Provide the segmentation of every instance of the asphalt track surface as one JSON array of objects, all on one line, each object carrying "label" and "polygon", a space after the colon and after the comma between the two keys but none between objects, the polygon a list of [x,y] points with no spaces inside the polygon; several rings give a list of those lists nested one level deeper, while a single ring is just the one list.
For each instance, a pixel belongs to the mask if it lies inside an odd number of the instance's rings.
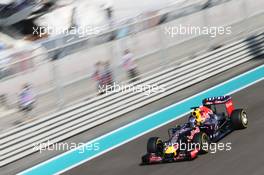
[{"label": "asphalt track surface", "polygon": [[170,175],[174,174],[189,175],[195,174],[210,175],[249,175],[264,175],[264,168],[263,164],[264,160],[264,137],[263,133],[264,125],[264,80],[232,95],[236,108],[240,107],[246,109],[249,119],[249,125],[247,129],[233,132],[219,142],[226,143],[231,142],[232,149],[229,151],[219,151],[214,154],[210,153],[206,155],[202,155],[192,161],[178,162],[174,163],[153,165],[144,166],[140,166],[141,156],[146,152],[146,143],[149,137],[154,136],[158,136],[164,139],[167,139],[167,129],[185,121],[186,117],[182,118],[130,142],[107,153],[70,170],[64,173],[66,175],[86,174],[95,175],[136,175],[145,175],[149,174],[154,175],[159,175],[163,174]]},{"label": "asphalt track surface", "polygon": [[[224,72],[201,82],[181,91],[168,96],[127,114],[85,132],[63,141],[63,143],[85,143],[104,134],[127,124],[175,103],[209,88],[227,80],[242,73],[264,64],[264,59],[260,58],[261,59],[254,59],[246,63]],[[170,169],[171,165],[164,165],[164,167],[159,165],[152,166],[145,169],[145,167],[139,167],[140,157],[146,150],[146,143],[149,136],[160,136],[163,138],[167,138],[167,129],[170,126],[165,126],[162,130],[158,130],[154,133],[148,134],[119,148],[94,159],[89,162],[67,172],[66,174],[82,175],[88,173],[92,175],[103,174],[119,174],[128,172],[142,174],[155,174],[156,171],[160,173],[159,169],[165,168],[165,170]],[[44,151],[40,154],[39,152],[0,168],[0,175],[7,175],[16,174],[53,157],[62,154],[65,150],[57,150],[55,151]],[[200,156],[195,162],[208,157],[213,160],[219,153],[211,157],[211,155]],[[247,108],[249,107],[237,98],[235,98],[235,102],[239,107],[239,103],[243,107]],[[255,159],[246,160],[248,158],[243,156],[241,160],[234,159],[234,162],[238,161],[254,161]],[[182,162],[175,165],[172,164],[172,167],[178,166],[182,167],[186,162]],[[185,122],[184,119],[177,121],[177,123]],[[185,168],[189,165],[194,165],[189,161]],[[256,96],[262,93],[260,89]],[[232,140],[234,145],[238,140]],[[258,105],[258,101],[252,101]],[[246,145],[245,150],[250,149]],[[254,152],[254,156],[260,153]],[[250,124],[249,131],[253,125]],[[229,136],[231,136],[238,133],[233,133]],[[230,158],[227,154],[226,159]],[[130,145],[127,149],[126,145]],[[206,165],[204,169],[208,169]],[[87,168],[82,167],[87,165]],[[175,122],[171,126],[174,126]],[[237,95],[233,96],[237,97]],[[130,148],[132,144],[132,148]]]}]

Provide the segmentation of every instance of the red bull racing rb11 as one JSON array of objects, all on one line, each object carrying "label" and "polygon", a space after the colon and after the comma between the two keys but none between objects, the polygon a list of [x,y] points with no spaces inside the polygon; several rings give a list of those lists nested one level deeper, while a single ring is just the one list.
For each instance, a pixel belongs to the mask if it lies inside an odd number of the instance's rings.
[{"label": "red bull racing rb11", "polygon": [[[172,162],[184,160],[191,160],[196,158],[200,154],[207,153],[208,151],[209,145],[218,141],[229,133],[235,130],[247,128],[248,122],[247,116],[246,112],[242,109],[234,109],[232,98],[229,96],[222,96],[218,97],[207,98],[202,101],[202,106],[197,107],[193,107],[187,123],[176,127],[168,129],[169,138],[167,141],[163,141],[158,137],[153,137],[149,138],[147,145],[147,152],[142,158],[142,164],[150,164],[157,163]],[[183,145],[189,145],[187,146],[181,146]]]}]

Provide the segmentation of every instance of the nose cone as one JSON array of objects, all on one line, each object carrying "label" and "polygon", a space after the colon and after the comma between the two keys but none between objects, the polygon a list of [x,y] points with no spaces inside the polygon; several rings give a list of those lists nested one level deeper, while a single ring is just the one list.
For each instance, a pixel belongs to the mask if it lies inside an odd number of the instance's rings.
[{"label": "nose cone", "polygon": [[172,154],[176,155],[176,148],[175,150],[174,146],[168,146],[167,148],[166,146],[165,153],[166,154]]}]

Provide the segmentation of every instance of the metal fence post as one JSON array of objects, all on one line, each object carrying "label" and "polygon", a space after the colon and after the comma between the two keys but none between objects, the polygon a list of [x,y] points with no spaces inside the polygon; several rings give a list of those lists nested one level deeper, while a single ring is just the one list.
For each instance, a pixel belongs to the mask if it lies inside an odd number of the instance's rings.
[{"label": "metal fence post", "polygon": [[64,106],[64,101],[63,90],[63,86],[62,86],[58,70],[57,65],[57,60],[53,60],[55,61],[51,61],[52,71],[53,78],[53,82],[55,87],[55,92],[57,99],[57,104],[58,110],[62,109]]},{"label": "metal fence post", "polygon": [[[209,25],[211,25],[208,18],[210,18],[208,11],[208,8],[206,8],[202,10],[201,13],[203,13],[203,26],[201,27],[205,27],[210,28],[211,26]],[[206,49],[209,50],[213,47],[214,42],[211,40],[213,40],[210,36],[206,35],[205,36],[208,44]],[[211,3],[211,1],[208,1],[208,3]],[[195,56],[195,53],[194,54]]]},{"label": "metal fence post", "polygon": [[241,9],[244,14],[244,20],[246,20],[249,16],[248,10],[247,7],[247,0],[242,0],[242,8]]},{"label": "metal fence post", "polygon": [[169,65],[168,60],[168,58],[169,60],[168,55],[166,50],[168,49],[168,41],[166,40],[166,36],[165,31],[163,27],[163,25],[159,25],[161,26],[158,26],[158,30],[160,43],[160,58],[161,56],[160,63],[161,67],[166,67],[164,66]]}]

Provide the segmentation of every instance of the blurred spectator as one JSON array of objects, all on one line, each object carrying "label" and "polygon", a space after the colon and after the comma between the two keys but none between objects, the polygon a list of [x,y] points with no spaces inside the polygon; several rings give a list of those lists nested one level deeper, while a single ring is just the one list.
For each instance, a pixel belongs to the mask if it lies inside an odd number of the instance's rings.
[{"label": "blurred spectator", "polygon": [[[29,112],[33,110],[35,101],[36,101],[36,99],[31,86],[28,84],[24,84],[22,88],[20,93],[19,94],[19,106],[20,110],[24,112],[27,115],[28,115]],[[29,116],[26,116],[27,119]]]},{"label": "blurred spectator", "polygon": [[103,63],[99,62],[98,61],[95,65],[95,70],[92,76],[92,78],[96,81],[97,85],[97,87],[99,94],[103,94],[108,86],[112,86],[113,84],[113,76],[112,71],[110,67],[110,65],[108,61],[107,61]]},{"label": "blurred spectator", "polygon": [[113,2],[110,0],[105,1],[102,5],[101,5],[105,12],[107,18],[110,22],[111,24],[113,17],[113,11],[114,13],[113,6]]},{"label": "blurred spectator", "polygon": [[95,80],[97,84],[96,85],[99,92],[101,93],[100,90],[103,86],[102,70],[102,64],[101,62],[97,62],[95,65],[95,70],[92,76],[93,80]]},{"label": "blurred spectator", "polygon": [[[101,8],[102,8],[105,14],[105,17],[108,21],[109,29],[112,29],[114,24],[114,20],[113,13],[114,13],[113,4],[112,0],[104,0],[104,2],[105,3],[101,4]],[[110,41],[115,39],[115,35],[116,35],[114,31],[112,31],[111,34]]]},{"label": "blurred spectator", "polygon": [[109,21],[112,21],[113,15],[113,8],[112,7],[108,7],[105,9],[107,17]]},{"label": "blurred spectator", "polygon": [[122,58],[122,64],[123,68],[127,71],[128,77],[130,80],[130,82],[133,82],[138,80],[139,79],[138,75],[137,66],[134,60],[134,57],[132,53],[127,49],[124,52],[124,54]]},{"label": "blurred spectator", "polygon": [[108,61],[107,60],[104,64],[103,75],[102,73],[103,84],[104,86],[108,86],[108,85],[112,86],[113,84],[113,78],[112,71],[110,67],[110,65]]}]

